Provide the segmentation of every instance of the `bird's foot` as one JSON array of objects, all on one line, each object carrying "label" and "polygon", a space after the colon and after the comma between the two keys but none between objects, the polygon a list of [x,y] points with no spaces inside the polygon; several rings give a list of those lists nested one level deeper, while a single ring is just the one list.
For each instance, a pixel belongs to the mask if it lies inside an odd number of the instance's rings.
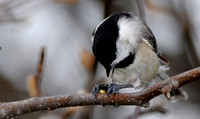
[{"label": "bird's foot", "polygon": [[107,92],[109,84],[95,84],[95,86],[92,91],[92,98],[95,103],[96,101],[96,96],[99,92],[104,93],[102,92]]},{"label": "bird's foot", "polygon": [[112,83],[108,84],[100,84],[98,85],[97,83],[93,89],[92,94],[93,97],[92,97],[95,103],[96,101],[96,96],[99,92],[103,94],[103,93],[107,93],[108,97],[109,97],[110,94],[118,94],[120,89],[127,88],[133,88],[133,85],[131,84],[121,84]]}]

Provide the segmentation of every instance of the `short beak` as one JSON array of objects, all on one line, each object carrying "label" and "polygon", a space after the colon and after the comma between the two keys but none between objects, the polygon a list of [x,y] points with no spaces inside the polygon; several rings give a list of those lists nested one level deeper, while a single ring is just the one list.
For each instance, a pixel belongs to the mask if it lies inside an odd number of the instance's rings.
[{"label": "short beak", "polygon": [[112,65],[109,73],[109,76],[107,77],[112,78],[113,76],[113,74],[115,66],[114,64],[113,67]]}]

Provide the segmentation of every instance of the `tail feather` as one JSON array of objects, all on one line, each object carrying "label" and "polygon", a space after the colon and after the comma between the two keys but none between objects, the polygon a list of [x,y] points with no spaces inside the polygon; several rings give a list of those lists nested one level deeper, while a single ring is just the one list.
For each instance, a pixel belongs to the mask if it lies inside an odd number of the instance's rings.
[{"label": "tail feather", "polygon": [[[180,99],[182,100],[186,100],[188,99],[188,95],[186,91],[185,91],[181,88],[177,89],[176,89],[170,92],[170,98],[167,98],[171,101],[170,102],[174,103],[179,101]],[[154,81],[158,82],[162,81],[169,78],[169,77],[165,72],[169,70],[170,68],[169,69],[168,65],[162,65],[164,66],[160,66],[159,71],[155,79],[157,79]]]}]

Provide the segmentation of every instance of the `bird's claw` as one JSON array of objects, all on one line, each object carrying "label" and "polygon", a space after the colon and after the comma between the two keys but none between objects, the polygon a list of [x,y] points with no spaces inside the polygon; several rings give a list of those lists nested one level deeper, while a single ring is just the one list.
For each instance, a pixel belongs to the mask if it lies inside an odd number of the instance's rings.
[{"label": "bird's claw", "polygon": [[118,94],[120,89],[122,89],[120,87],[121,85],[114,83],[112,83],[108,85],[108,89],[107,92],[108,98],[110,94]]},{"label": "bird's claw", "polygon": [[92,98],[94,102],[96,102],[96,98],[97,94],[101,91],[99,90],[105,90],[107,93],[108,88],[108,84],[95,84],[95,86],[92,91]]},{"label": "bird's claw", "polygon": [[97,94],[101,91],[99,90],[104,90],[107,94],[109,98],[110,93],[111,94],[118,94],[120,89],[127,88],[133,88],[133,85],[131,84],[120,84],[113,83],[109,84],[99,84],[101,85],[97,84],[96,84],[92,91],[92,97],[95,103],[96,102],[96,98]]}]

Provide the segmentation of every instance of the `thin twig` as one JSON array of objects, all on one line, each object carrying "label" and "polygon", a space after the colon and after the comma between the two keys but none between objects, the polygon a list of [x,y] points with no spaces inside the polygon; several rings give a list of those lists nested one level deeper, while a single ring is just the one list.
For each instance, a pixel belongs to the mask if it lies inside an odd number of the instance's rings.
[{"label": "thin twig", "polygon": [[136,1],[138,8],[139,14],[141,19],[146,23],[145,12],[145,10],[143,0],[136,0]]},{"label": "thin twig", "polygon": [[190,83],[196,80],[200,79],[200,67],[193,69],[183,73],[171,77],[161,82],[147,88],[139,92],[134,93],[120,94],[112,94],[108,97],[106,94],[98,94],[96,98],[96,103],[93,101],[91,93],[87,93],[61,96],[41,97],[30,98],[25,100],[5,103],[1,103],[0,106],[0,117],[3,118],[9,118],[19,116],[25,114],[42,110],[54,110],[58,108],[76,106],[97,105],[134,105],[147,107],[150,100],[157,96],[162,94],[166,94],[173,90],[178,88],[188,83]]},{"label": "thin twig", "polygon": [[111,6],[112,0],[104,0],[104,18],[108,17],[110,15],[112,11],[112,4]]},{"label": "thin twig", "polygon": [[177,19],[182,27],[183,31],[183,41],[186,52],[187,56],[188,54],[188,59],[192,67],[199,66],[200,62],[198,58],[197,52],[196,52],[193,41],[191,33],[191,31],[195,31],[192,25],[187,12],[186,9],[184,1],[179,1],[180,10],[178,10],[182,12],[178,12],[173,5],[172,1],[169,1],[171,4],[170,8],[168,7],[163,6],[159,5],[159,6],[152,3],[148,0],[145,0],[146,5],[149,10],[152,10],[158,12],[165,12],[173,16]]},{"label": "thin twig", "polygon": [[137,106],[135,109],[134,114],[127,119],[137,119],[140,114],[141,108],[142,107]]},{"label": "thin twig", "polygon": [[37,74],[35,76],[37,80],[37,84],[38,94],[40,96],[42,96],[42,91],[41,87],[42,83],[42,73],[44,65],[45,50],[45,49],[46,48],[42,47],[40,59],[37,70]]},{"label": "thin twig", "polygon": [[158,112],[162,114],[165,114],[169,111],[167,109],[161,106],[156,106],[149,109],[145,110],[139,112],[139,115],[150,114],[148,113]]},{"label": "thin twig", "polygon": [[165,114],[169,111],[167,109],[160,105],[156,105],[158,106],[155,106],[145,110],[141,110],[141,107],[136,107],[134,114],[128,117],[127,119],[136,119],[140,116],[146,114],[155,113],[155,112],[163,114]]},{"label": "thin twig", "polygon": [[39,97],[43,96],[41,85],[42,85],[42,75],[44,64],[45,50],[43,46],[41,50],[40,58],[37,68],[37,72],[35,75],[31,75],[28,77],[28,81],[27,84],[28,82],[29,95],[32,97]]},{"label": "thin twig", "polygon": [[180,11],[183,12],[179,14],[181,14],[179,18],[180,20],[178,21],[182,20],[183,33],[183,40],[184,38],[183,43],[184,43],[187,56],[188,56],[189,62],[191,64],[192,68],[197,67],[195,66],[199,66],[200,62],[198,58],[197,51],[195,49],[194,42],[191,32],[194,32],[195,30],[192,25],[191,20],[188,13],[186,8],[186,4],[185,1],[179,1]]}]

